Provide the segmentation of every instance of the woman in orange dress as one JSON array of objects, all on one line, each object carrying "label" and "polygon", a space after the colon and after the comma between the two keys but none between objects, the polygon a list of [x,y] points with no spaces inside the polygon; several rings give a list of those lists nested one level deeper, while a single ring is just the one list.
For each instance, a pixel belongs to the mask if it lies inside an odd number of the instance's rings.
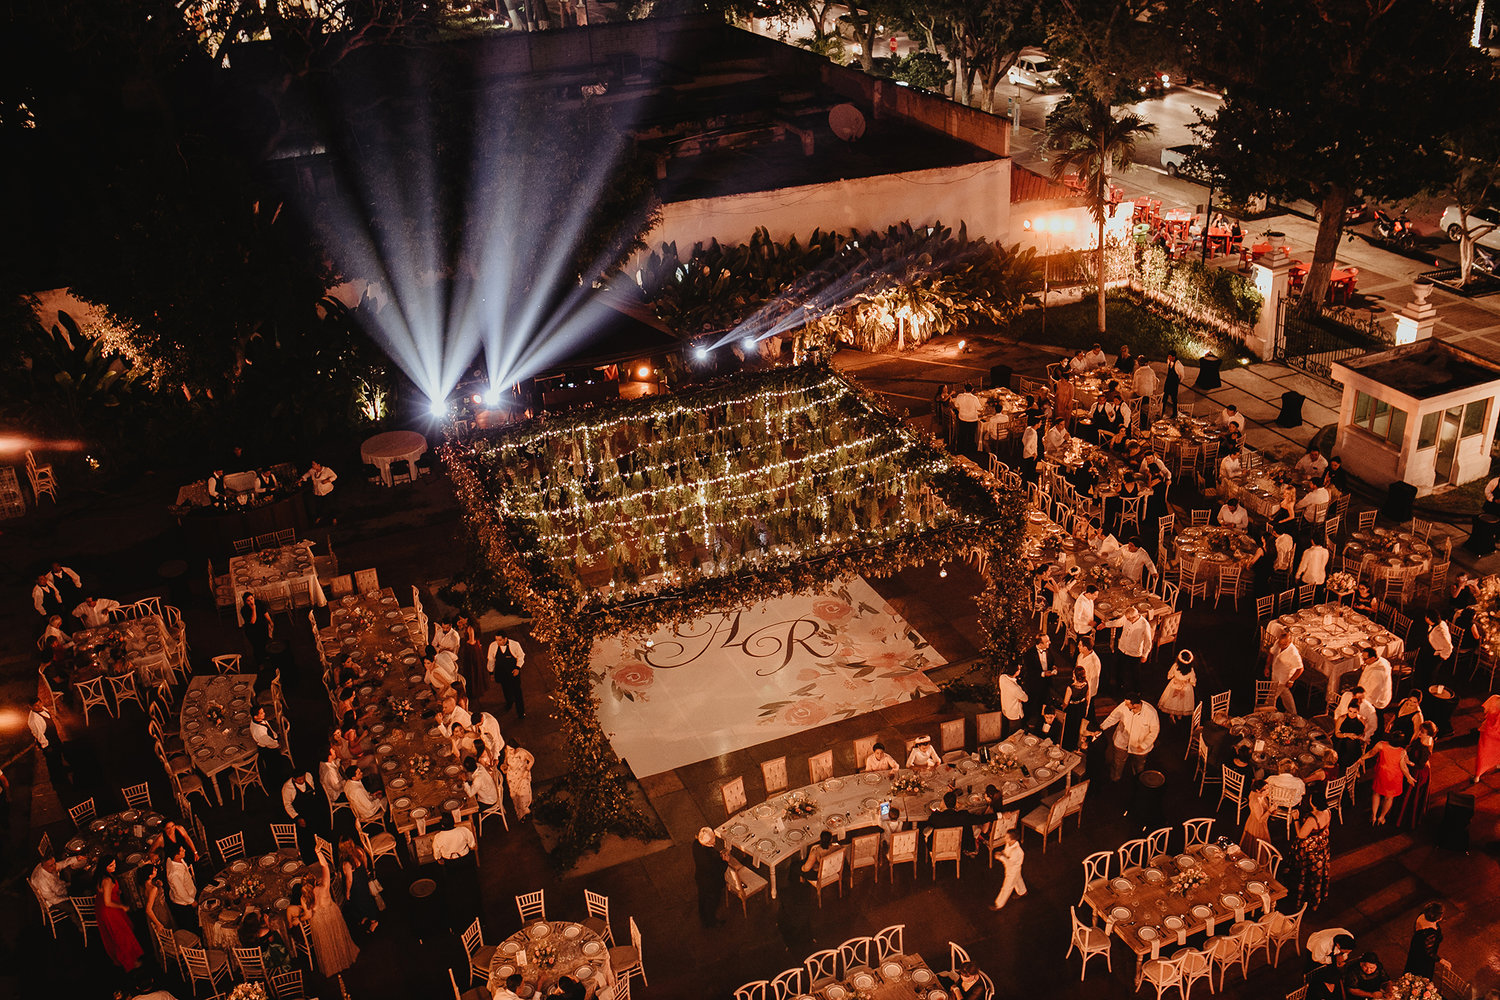
[{"label": "woman in orange dress", "polygon": [[1409,769],[1407,756],[1405,750],[1393,742],[1393,736],[1389,731],[1379,736],[1375,744],[1365,755],[1364,759],[1375,758],[1373,774],[1371,816],[1372,825],[1380,825],[1384,823],[1395,801],[1402,793],[1407,783],[1416,783]]},{"label": "woman in orange dress", "polygon": [[1268,822],[1272,808],[1269,791],[1264,780],[1259,780],[1246,797],[1246,816],[1240,844],[1241,849],[1253,857],[1257,854],[1259,841],[1270,842],[1271,837]]},{"label": "woman in orange dress", "polygon": [[1500,765],[1500,695],[1492,695],[1483,703],[1484,719],[1478,730],[1478,742],[1474,783],[1478,784],[1489,770]]},{"label": "woman in orange dress", "polygon": [[95,914],[101,940],[110,959],[127,973],[133,971],[140,965],[143,953],[128,914],[128,907],[122,902],[115,872],[117,861],[113,856],[103,856],[96,869],[96,885]]}]

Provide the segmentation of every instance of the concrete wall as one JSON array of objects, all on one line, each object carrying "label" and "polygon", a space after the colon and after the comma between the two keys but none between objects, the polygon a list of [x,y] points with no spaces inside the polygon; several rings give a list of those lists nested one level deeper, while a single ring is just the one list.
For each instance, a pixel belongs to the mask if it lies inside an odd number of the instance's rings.
[{"label": "concrete wall", "polygon": [[821,74],[824,85],[854,102],[871,109],[876,117],[898,117],[945,134],[1002,157],[1009,155],[1009,119],[962,105],[939,96],[897,85],[893,80],[874,78],[858,70],[833,64],[810,53],[804,53],[807,57],[821,60]]},{"label": "concrete wall", "polygon": [[802,239],[815,228],[842,230],[877,230],[905,220],[917,225],[941,222],[955,230],[964,222],[970,236],[1005,242],[1011,241],[1009,201],[1010,160],[1001,160],[940,168],[664,204],[661,223],[648,239],[650,250],[675,240],[680,254],[686,256],[694,243],[715,239],[727,244],[745,242],[758,227],[765,227],[777,241],[796,235]]}]

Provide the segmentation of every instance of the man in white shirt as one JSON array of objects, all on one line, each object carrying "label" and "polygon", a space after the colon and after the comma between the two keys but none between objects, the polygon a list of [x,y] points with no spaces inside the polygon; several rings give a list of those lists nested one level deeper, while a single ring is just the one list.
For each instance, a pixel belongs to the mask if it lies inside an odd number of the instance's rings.
[{"label": "man in white shirt", "polygon": [[1329,965],[1333,963],[1335,951],[1352,952],[1356,942],[1351,932],[1341,927],[1334,927],[1313,932],[1307,937],[1306,944],[1309,957],[1317,965]]},{"label": "man in white shirt", "polygon": [[475,725],[479,732],[483,741],[494,758],[498,761],[507,744],[503,736],[497,718],[490,713],[482,711]]},{"label": "man in white shirt", "polygon": [[1284,631],[1273,645],[1265,674],[1273,683],[1273,701],[1279,700],[1289,714],[1296,714],[1297,710],[1296,703],[1291,691],[1291,686],[1304,670],[1302,657],[1298,648],[1293,644],[1290,632]]},{"label": "man in white shirt", "polygon": [[955,450],[961,454],[972,455],[977,452],[977,428],[982,408],[981,400],[974,394],[972,384],[966,384],[963,391],[952,398],[951,403],[955,411],[956,421]]},{"label": "man in white shirt", "polygon": [[935,768],[939,766],[941,761],[939,756],[931,744],[931,738],[927,736],[920,736],[916,740],[909,754],[906,764],[907,768]]},{"label": "man in white shirt", "polygon": [[1295,578],[1303,583],[1321,586],[1325,583],[1330,555],[1329,550],[1315,538],[1303,553]]},{"label": "man in white shirt", "polygon": [[437,723],[440,731],[444,737],[451,737],[455,725],[468,729],[472,727],[472,718],[470,712],[457,704],[456,696],[450,692],[444,696],[442,703],[442,711]]},{"label": "man in white shirt", "polygon": [[1086,356],[1087,370],[1092,370],[1108,366],[1108,359],[1103,350],[1101,345],[1096,343]]},{"label": "man in white shirt", "polygon": [[525,653],[520,643],[502,631],[496,633],[487,651],[487,670],[501,687],[506,699],[505,711],[509,711],[513,706],[517,709],[518,719],[524,720],[526,714],[520,674],[525,662]]},{"label": "man in white shirt", "polygon": [[107,598],[98,598],[92,596],[86,599],[72,610],[72,614],[81,621],[84,627],[89,628],[97,627],[110,623],[109,612],[122,606],[118,601]]},{"label": "man in white shirt", "polygon": [[1061,454],[1069,449],[1072,438],[1066,428],[1066,421],[1061,418],[1056,418],[1052,422],[1043,439],[1044,452],[1048,455]]},{"label": "man in white shirt", "polygon": [[319,764],[319,781],[324,791],[326,799],[330,804],[342,798],[344,779],[342,773],[342,764],[338,748],[331,744],[328,753],[324,761]]},{"label": "man in white shirt", "polygon": [[338,477],[334,471],[315,460],[311,462],[309,470],[300,478],[299,482],[310,481],[312,486],[313,506],[315,517],[315,524],[321,524],[325,518],[336,525],[337,520],[333,505],[332,491]]},{"label": "man in white shirt", "polygon": [[1283,572],[1290,573],[1295,553],[1295,539],[1289,532],[1281,531],[1273,527],[1272,531],[1277,531],[1275,543],[1275,554],[1274,569]]},{"label": "man in white shirt", "polygon": [[863,771],[868,772],[894,771],[900,769],[900,763],[887,752],[883,744],[877,742],[863,763]]},{"label": "man in white shirt", "polygon": [[1156,568],[1148,553],[1140,547],[1138,538],[1132,536],[1117,554],[1118,563],[1121,574],[1127,579],[1139,585],[1143,584],[1146,572],[1156,573]]},{"label": "man in white shirt", "polygon": [[1023,481],[1030,483],[1036,482],[1039,457],[1039,441],[1038,418],[1028,417],[1020,441],[1021,450],[1020,471]]},{"label": "man in white shirt", "polygon": [[1327,466],[1327,460],[1322,457],[1319,450],[1313,447],[1294,465],[1294,471],[1301,475],[1315,479],[1321,477]]},{"label": "man in white shirt", "polygon": [[1367,741],[1374,735],[1378,722],[1378,713],[1365,696],[1365,692],[1362,686],[1358,686],[1342,694],[1332,718],[1336,720],[1343,719],[1346,713],[1352,708],[1357,712],[1365,727],[1364,734]]},{"label": "man in white shirt", "polygon": [[505,983],[497,987],[491,1000],[520,1000],[518,992],[524,980],[520,974],[513,974],[507,978]]},{"label": "man in white shirt", "polygon": [[55,786],[71,783],[71,767],[64,750],[63,742],[58,733],[50,712],[39,698],[34,700],[26,722],[37,746],[42,752],[47,764],[50,779]]},{"label": "man in white shirt", "polygon": [[449,621],[440,621],[437,625],[432,640],[432,645],[437,652],[450,652],[456,659],[461,643],[461,638],[459,634]]},{"label": "man in white shirt", "polygon": [[1220,460],[1218,473],[1220,482],[1239,476],[1243,470],[1243,464],[1239,451],[1232,451],[1223,455]]},{"label": "man in white shirt", "polygon": [[168,906],[179,928],[188,929],[199,926],[199,920],[196,908],[197,889],[193,869],[185,859],[186,846],[179,841],[170,841],[165,846],[166,860],[162,870],[166,882]]},{"label": "man in white shirt", "polygon": [[361,772],[358,765],[349,765],[345,770],[344,795],[357,819],[361,822],[370,822],[383,817],[387,807],[387,800],[382,792],[372,796],[365,787],[361,779]]},{"label": "man in white shirt", "polygon": [[1289,759],[1284,759],[1278,763],[1278,772],[1266,778],[1266,786],[1273,791],[1273,796],[1279,790],[1281,800],[1275,804],[1294,806],[1300,803],[1306,791],[1305,781],[1295,775],[1296,765]]},{"label": "man in white shirt", "polygon": [[1427,629],[1427,639],[1419,654],[1415,681],[1418,690],[1424,690],[1432,684],[1434,675],[1438,666],[1450,662],[1454,651],[1454,647],[1448,623],[1437,611],[1429,609],[1425,613],[1425,622]]},{"label": "man in white shirt", "polygon": [[1226,428],[1233,426],[1243,433],[1245,426],[1245,418],[1239,413],[1235,404],[1228,404],[1217,417],[1216,422],[1219,427]]},{"label": "man in white shirt", "polygon": [[1114,709],[1101,726],[1101,731],[1114,727],[1114,736],[1106,748],[1111,780],[1116,782],[1121,779],[1128,764],[1132,775],[1138,774],[1145,769],[1147,758],[1153,749],[1160,730],[1159,718],[1155,709],[1143,701],[1140,695],[1132,692]]},{"label": "man in white shirt", "polygon": [[250,735],[257,748],[261,773],[268,786],[274,783],[281,771],[281,744],[278,736],[269,723],[265,706],[257,705],[252,716],[249,728]]},{"label": "man in white shirt", "polygon": [[423,658],[425,680],[437,692],[446,691],[454,685],[458,677],[458,669],[456,657],[451,653],[435,651],[429,646]]},{"label": "man in white shirt", "polygon": [[1137,358],[1131,380],[1133,393],[1138,400],[1154,395],[1157,387],[1157,379],[1156,374],[1145,358]]},{"label": "man in white shirt", "polygon": [[1366,700],[1378,711],[1383,711],[1389,706],[1392,696],[1392,670],[1390,662],[1385,658],[1377,655],[1373,649],[1361,649],[1361,662],[1362,670],[1358,684],[1365,692]]},{"label": "man in white shirt", "polygon": [[1030,700],[1016,676],[1014,668],[1009,672],[1001,673],[998,678],[998,687],[1002,716],[1005,722],[1006,734],[1017,729],[1025,710],[1023,706]]},{"label": "man in white shirt", "polygon": [[1126,690],[1136,690],[1139,685],[1142,669],[1153,648],[1154,629],[1149,620],[1132,604],[1126,610],[1125,615],[1105,623],[1102,628],[1120,628],[1117,644],[1120,672],[1116,682]]},{"label": "man in white shirt", "polygon": [[67,881],[60,875],[60,870],[84,867],[88,860],[82,856],[76,856],[60,862],[50,855],[45,857],[33,870],[30,880],[30,884],[44,905],[49,908],[67,903],[70,895]]},{"label": "man in white shirt", "polygon": [[1230,497],[1220,508],[1217,514],[1217,521],[1220,526],[1244,530],[1248,527],[1250,519],[1248,510],[1241,506],[1236,498]]},{"label": "man in white shirt", "polygon": [[1092,634],[1095,628],[1095,604],[1099,588],[1094,583],[1089,583],[1084,586],[1083,591],[1074,601],[1072,625],[1074,633],[1081,636]]},{"label": "man in white shirt", "polygon": [[1310,490],[1301,500],[1296,503],[1295,508],[1303,511],[1303,516],[1308,523],[1316,523],[1321,516],[1326,516],[1326,507],[1331,501],[1331,495],[1325,487],[1319,485]]},{"label": "man in white shirt", "polygon": [[37,614],[45,618],[50,616],[55,608],[60,608],[64,605],[60,593],[47,574],[41,574],[36,578],[32,592],[32,603]]},{"label": "man in white shirt", "polygon": [[1075,662],[1076,667],[1084,670],[1088,685],[1088,697],[1090,704],[1098,692],[1102,670],[1102,663],[1094,647],[1094,640],[1090,637],[1079,637],[1078,642],[1078,650]]},{"label": "man in white shirt", "polygon": [[442,821],[442,828],[433,835],[431,843],[434,857],[440,861],[452,860],[468,856],[478,848],[473,830],[467,823],[460,825],[454,823],[451,814],[445,814]]},{"label": "man in white shirt", "polygon": [[476,799],[481,807],[488,808],[494,805],[499,799],[499,790],[495,780],[489,769],[481,766],[475,758],[471,756],[464,759],[463,766],[468,773],[465,783],[466,793]]}]

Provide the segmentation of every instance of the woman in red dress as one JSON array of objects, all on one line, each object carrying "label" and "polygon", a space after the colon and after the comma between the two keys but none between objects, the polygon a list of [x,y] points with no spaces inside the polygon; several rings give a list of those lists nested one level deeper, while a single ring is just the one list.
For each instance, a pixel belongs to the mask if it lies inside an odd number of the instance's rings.
[{"label": "woman in red dress", "polygon": [[128,973],[139,967],[144,951],[137,939],[125,905],[120,898],[119,885],[115,875],[117,860],[111,856],[103,856],[96,869],[96,897],[95,901],[96,919],[101,940],[110,959]]},{"label": "woman in red dress", "polygon": [[1489,770],[1500,765],[1500,695],[1491,695],[1483,704],[1485,717],[1478,731],[1478,742],[1474,783],[1478,784]]},{"label": "woman in red dress", "polygon": [[1376,743],[1365,755],[1365,759],[1374,758],[1371,815],[1372,825],[1380,825],[1384,823],[1395,801],[1402,793],[1407,783],[1416,783],[1408,767],[1406,751],[1393,742],[1394,737],[1389,731],[1379,735]]}]

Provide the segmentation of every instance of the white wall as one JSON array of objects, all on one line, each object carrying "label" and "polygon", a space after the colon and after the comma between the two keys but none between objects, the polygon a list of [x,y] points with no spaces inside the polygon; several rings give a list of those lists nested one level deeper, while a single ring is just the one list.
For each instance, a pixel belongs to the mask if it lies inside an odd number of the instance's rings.
[{"label": "white wall", "polygon": [[1002,159],[987,162],[852,179],[782,189],[668,203],[663,206],[661,224],[648,236],[648,252],[675,240],[680,255],[687,257],[694,243],[717,239],[724,244],[745,243],[757,227],[766,227],[773,239],[804,238],[815,228],[827,230],[880,230],[905,220],[917,225],[939,222],[955,230],[965,222],[969,236],[1003,242],[1012,240],[1010,212],[1010,160]]}]

